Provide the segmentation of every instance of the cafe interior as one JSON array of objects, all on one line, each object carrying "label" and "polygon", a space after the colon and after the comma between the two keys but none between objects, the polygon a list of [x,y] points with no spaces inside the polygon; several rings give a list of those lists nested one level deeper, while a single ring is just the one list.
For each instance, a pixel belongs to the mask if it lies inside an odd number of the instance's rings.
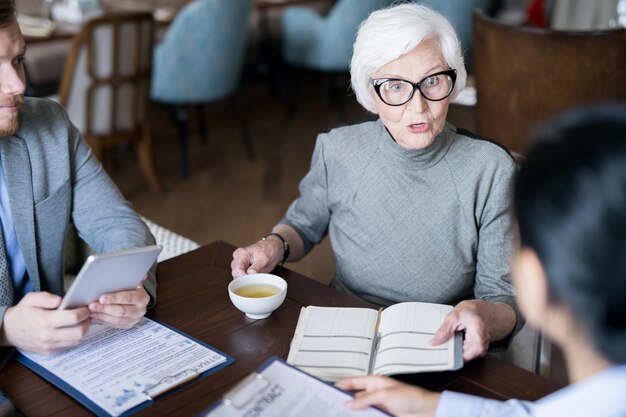
[{"label": "cafe interior", "polygon": [[[29,49],[26,57],[27,95],[60,101],[114,181],[139,214],[147,220],[158,241],[167,242],[162,259],[174,257],[216,241],[244,247],[267,235],[298,194],[298,184],[308,171],[317,135],[337,127],[377,119],[357,102],[350,88],[349,66],[357,27],[371,12],[394,2],[387,0],[18,0],[18,20]],[[531,129],[554,114],[571,107],[601,101],[626,101],[626,83],[622,80],[626,61],[626,0],[428,0],[423,2],[449,18],[459,35],[468,72],[467,87],[450,103],[448,122],[504,145],[522,161]],[[508,362],[563,385],[567,380],[561,357],[536,331],[524,328],[507,352],[496,354]],[[328,237],[302,260],[285,267],[324,284],[331,282],[335,267]],[[124,77],[129,88],[112,87]]]}]

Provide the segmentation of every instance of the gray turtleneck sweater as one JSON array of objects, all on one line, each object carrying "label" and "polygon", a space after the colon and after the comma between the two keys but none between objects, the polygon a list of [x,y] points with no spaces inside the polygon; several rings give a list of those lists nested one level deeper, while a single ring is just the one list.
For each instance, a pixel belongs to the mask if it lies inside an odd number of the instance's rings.
[{"label": "gray turtleneck sweater", "polygon": [[309,171],[300,184],[300,197],[294,201],[281,221],[297,230],[304,243],[306,254],[329,233],[336,263],[336,273],[332,286],[382,306],[407,301],[416,301],[452,304],[470,298],[505,302],[517,310],[514,300],[514,291],[509,281],[510,269],[509,265],[513,241],[511,206],[511,187],[516,165],[509,153],[498,145],[488,141],[461,135],[448,123],[431,145],[423,149],[407,149],[395,143],[381,120],[335,129],[318,137]]}]

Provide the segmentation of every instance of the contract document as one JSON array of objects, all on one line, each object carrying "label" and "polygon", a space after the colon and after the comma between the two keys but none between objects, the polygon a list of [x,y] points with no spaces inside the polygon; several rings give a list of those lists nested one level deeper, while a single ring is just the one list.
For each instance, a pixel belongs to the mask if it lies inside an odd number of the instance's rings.
[{"label": "contract document", "polygon": [[272,357],[268,360],[256,371],[243,380],[223,397],[224,398],[200,415],[204,417],[363,417],[380,417],[389,415],[373,407],[359,410],[348,409],[345,404],[353,396],[284,362],[276,357]]},{"label": "contract document", "polygon": [[232,358],[207,345],[163,324],[145,317],[132,329],[116,329],[100,324],[92,324],[88,333],[80,345],[49,355],[20,351],[17,360],[69,394],[99,416],[126,416],[148,406],[154,398],[187,382],[215,371],[233,362]]}]

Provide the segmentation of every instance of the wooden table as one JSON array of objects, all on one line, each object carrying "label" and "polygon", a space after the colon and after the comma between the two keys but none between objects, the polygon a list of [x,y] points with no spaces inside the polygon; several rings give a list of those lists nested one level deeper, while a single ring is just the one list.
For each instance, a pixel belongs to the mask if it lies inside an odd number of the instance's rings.
[{"label": "wooden table", "polygon": [[[161,27],[167,27],[171,22],[175,16],[190,0],[101,0],[105,13],[127,12],[140,11],[153,13],[157,24]],[[75,24],[59,21],[55,21],[55,26],[48,36],[31,36],[26,33],[24,35],[25,42],[30,45],[38,43],[64,40],[68,40],[75,36],[82,29],[83,24]]]},{"label": "wooden table", "polygon": [[[154,12],[156,21],[161,26],[165,26],[169,25],[177,13],[192,0],[101,0],[103,7],[106,12],[134,11],[143,11]],[[260,12],[261,18],[261,26],[267,25],[267,10],[283,8],[291,6],[301,6],[313,4],[328,3],[336,0],[253,0],[253,7]],[[30,36],[24,33],[24,38],[28,44],[55,41],[66,39],[70,39],[80,31],[82,24],[72,24],[65,22],[60,22],[56,21],[54,30],[47,36]],[[31,6],[26,12],[34,16],[38,16],[38,9],[34,14],[35,9]],[[159,13],[159,11],[165,11],[168,13]]]},{"label": "wooden table", "polygon": [[[230,264],[233,246],[223,242],[216,242],[162,263],[158,267],[158,292],[157,307],[150,312],[151,316],[177,328],[221,350],[235,358],[235,363],[195,383],[139,412],[137,416],[194,416],[221,397],[224,392],[255,369],[272,354],[286,359],[301,307],[309,305],[372,307],[367,303],[281,267],[274,271],[288,281],[288,294],[284,304],[267,319],[256,321],[248,318],[231,304],[227,292],[227,286],[231,279]],[[535,401],[561,387],[557,384],[489,355],[469,363],[461,371],[410,375],[411,382],[436,390],[448,389],[500,399],[517,398]],[[0,387],[26,416],[83,416],[91,413],[71,398],[20,364],[12,360],[0,373]]]}]

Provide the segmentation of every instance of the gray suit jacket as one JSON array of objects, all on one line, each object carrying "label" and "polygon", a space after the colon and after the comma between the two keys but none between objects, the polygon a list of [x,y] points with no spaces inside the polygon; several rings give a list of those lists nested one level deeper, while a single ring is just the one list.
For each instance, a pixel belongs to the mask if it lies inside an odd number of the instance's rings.
[{"label": "gray suit jacket", "polygon": [[[27,98],[20,111],[21,127],[14,136],[0,138],[0,151],[16,233],[34,291],[45,291],[63,295],[64,257],[64,243],[71,222],[76,226],[79,236],[97,252],[107,252],[148,245],[155,242],[147,227],[120,193],[60,105],[48,100]],[[154,303],[156,299],[156,264],[144,284]],[[12,283],[0,282],[0,292],[12,290]],[[4,348],[0,354],[0,364],[4,364],[9,350]],[[0,327],[6,310],[10,306],[0,306]]]}]

